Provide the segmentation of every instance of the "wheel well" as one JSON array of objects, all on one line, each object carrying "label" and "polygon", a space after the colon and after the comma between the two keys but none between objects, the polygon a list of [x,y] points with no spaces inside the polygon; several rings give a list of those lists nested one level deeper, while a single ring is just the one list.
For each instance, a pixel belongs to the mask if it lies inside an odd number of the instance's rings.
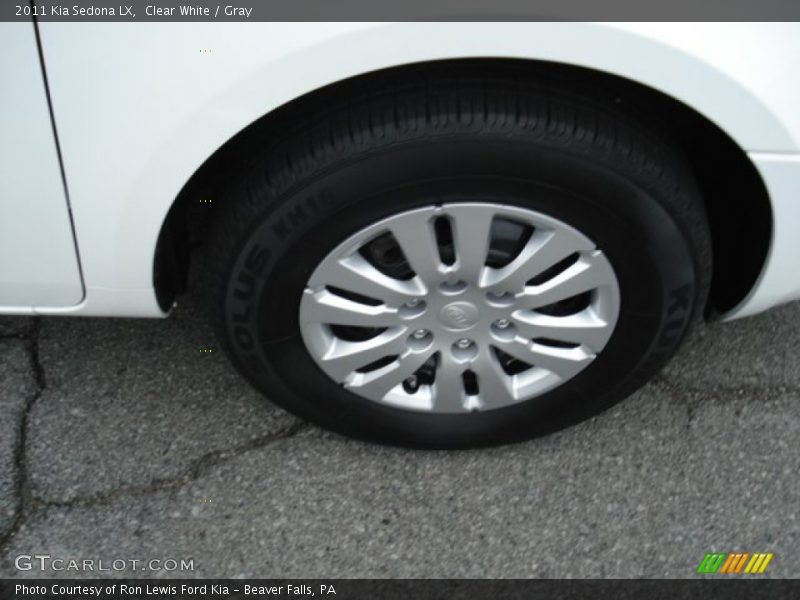
[{"label": "wheel well", "polygon": [[[726,133],[705,117],[679,101],[644,85],[610,74],[563,64],[511,59],[458,59],[402,66],[365,74],[324,87],[292,101],[250,124],[220,147],[191,177],[174,202],[162,227],[155,254],[154,281],[159,303],[166,311],[176,295],[185,291],[192,248],[204,245],[213,222],[214,203],[235,174],[245,168],[252,156],[291,134],[292,130],[311,115],[325,114],[328,97],[345,89],[350,92],[363,93],[393,89],[409,78],[452,77],[454,71],[479,76],[506,72],[512,78],[525,78],[606,104],[611,104],[675,141],[686,157],[699,184],[705,203],[711,229],[714,264],[707,315],[726,312],[736,306],[752,288],[764,264],[771,236],[772,216],[768,194],[761,178],[746,154]],[[747,244],[739,243],[746,234]]]}]

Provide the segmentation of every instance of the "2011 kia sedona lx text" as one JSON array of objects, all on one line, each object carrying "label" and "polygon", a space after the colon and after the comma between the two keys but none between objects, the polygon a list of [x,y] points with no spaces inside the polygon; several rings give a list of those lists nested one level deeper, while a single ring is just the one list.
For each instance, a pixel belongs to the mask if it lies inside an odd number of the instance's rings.
[{"label": "2011 kia sedona lx text", "polygon": [[[367,440],[424,447],[458,447],[500,443],[547,433],[597,413],[641,387],[668,361],[695,320],[743,318],[800,296],[800,25],[791,24],[399,23],[0,23],[0,132],[0,314],[166,317],[183,293],[203,296],[221,344],[237,368],[266,398],[317,424]],[[205,246],[198,285],[185,285],[194,241]]]}]

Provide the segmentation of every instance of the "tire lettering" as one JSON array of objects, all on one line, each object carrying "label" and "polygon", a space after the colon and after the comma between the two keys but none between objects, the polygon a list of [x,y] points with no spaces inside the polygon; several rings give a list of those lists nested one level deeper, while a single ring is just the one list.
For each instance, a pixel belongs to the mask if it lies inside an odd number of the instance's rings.
[{"label": "tire lettering", "polygon": [[242,326],[237,326],[234,330],[234,338],[237,344],[245,351],[251,351],[254,346],[254,340],[252,335],[249,330]]},{"label": "tire lettering", "polygon": [[243,308],[243,312],[232,312],[232,318],[233,322],[238,323],[246,323],[250,320],[251,314],[251,304],[244,304],[242,308]]},{"label": "tire lettering", "polygon": [[668,310],[668,314],[672,314],[679,308],[686,312],[689,310],[690,301],[689,296],[690,288],[689,284],[670,292],[670,304]]},{"label": "tire lettering", "polygon": [[283,220],[281,220],[273,226],[273,233],[277,236],[280,241],[283,241],[290,235],[291,231]]},{"label": "tire lettering", "polygon": [[[260,244],[253,244],[246,255],[241,268],[234,281],[229,306],[229,317],[232,328],[232,339],[241,351],[251,353],[256,349],[254,334],[249,329],[254,317],[254,304],[258,282],[263,275],[272,257],[271,251]],[[271,230],[278,241],[283,242],[299,229],[307,219],[336,202],[336,195],[328,189],[324,189],[316,194],[308,196],[300,203],[286,212],[274,221]],[[249,355],[253,361],[253,365],[259,365],[255,355]],[[245,355],[243,360],[250,360]]]},{"label": "tire lettering", "polygon": [[[233,295],[236,299],[247,301],[252,297],[255,289],[255,278],[249,273],[245,271],[242,271],[237,278],[237,286],[234,290]],[[238,284],[243,284],[244,287],[238,286]]]},{"label": "tire lettering", "polygon": [[674,344],[679,336],[681,328],[684,322],[683,318],[668,321],[664,326],[660,346],[670,346]]},{"label": "tire lettering", "polygon": [[295,227],[307,218],[306,212],[302,206],[297,206],[288,212],[287,215],[289,219],[293,228]]},{"label": "tire lettering", "polygon": [[296,206],[291,209],[274,224],[272,230],[279,240],[283,241],[287,238],[312,215],[318,212],[335,200],[336,196],[328,190],[323,190],[318,194],[306,197],[301,205]]},{"label": "tire lettering", "polygon": [[690,300],[692,288],[691,284],[687,284],[671,291],[669,295],[669,302],[667,308],[667,319],[663,327],[661,336],[658,346],[660,348],[671,348],[676,342],[689,315],[690,307]]},{"label": "tire lettering", "polygon": [[271,256],[270,251],[258,245],[254,245],[245,260],[245,268],[253,272],[258,276],[262,275],[263,271]]}]

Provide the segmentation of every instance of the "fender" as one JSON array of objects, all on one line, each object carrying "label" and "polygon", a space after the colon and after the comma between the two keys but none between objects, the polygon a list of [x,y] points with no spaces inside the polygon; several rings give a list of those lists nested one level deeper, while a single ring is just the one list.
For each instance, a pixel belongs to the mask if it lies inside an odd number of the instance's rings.
[{"label": "fender", "polygon": [[[800,150],[800,116],[795,103],[800,96],[800,83],[785,75],[797,70],[800,41],[787,24],[704,24],[478,23],[233,23],[197,24],[187,27],[155,23],[43,23],[39,25],[87,293],[81,305],[36,310],[42,314],[69,313],[86,315],[163,316],[153,291],[152,270],[157,237],[168,210],[187,180],[223,143],[253,121],[299,96],[346,78],[393,66],[441,59],[497,57],[543,60],[586,67],[638,81],[676,98],[714,122],[745,150],[790,153]],[[766,46],[780,37],[780,47],[793,49],[780,65]]]}]

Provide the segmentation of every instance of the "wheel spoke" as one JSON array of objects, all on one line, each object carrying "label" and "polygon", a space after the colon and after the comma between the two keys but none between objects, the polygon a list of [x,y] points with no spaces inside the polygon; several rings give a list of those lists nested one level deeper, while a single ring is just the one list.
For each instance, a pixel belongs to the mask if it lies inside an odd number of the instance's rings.
[{"label": "wheel spoke", "polygon": [[369,373],[355,373],[349,377],[345,384],[348,388],[373,398],[382,398],[406,379],[415,373],[426,361],[431,356],[431,351],[421,352],[415,352],[408,350],[392,363]]},{"label": "wheel spoke", "polygon": [[406,348],[406,329],[400,327],[389,329],[369,340],[355,342],[334,338],[329,350],[322,358],[323,363],[328,373],[338,381],[343,381],[349,375],[356,370],[387,356],[402,354]]},{"label": "wheel spoke", "polygon": [[594,358],[594,354],[590,353],[579,347],[575,348],[557,348],[529,342],[520,338],[515,338],[514,340],[505,342],[495,342],[500,349],[510,355],[528,364],[545,369],[554,373],[563,379],[568,379],[584,369]]},{"label": "wheel spoke", "polygon": [[457,363],[451,358],[445,355],[436,373],[434,384],[434,410],[445,412],[462,412],[465,407],[465,401],[466,397],[462,375],[466,367]]},{"label": "wheel spoke", "polygon": [[310,287],[330,285],[371,298],[377,299],[387,304],[397,306],[413,298],[426,295],[426,288],[418,278],[406,281],[393,278],[380,271],[359,254],[355,254],[333,262],[325,272],[323,277],[314,278],[309,283]]},{"label": "wheel spoke", "polygon": [[501,406],[512,404],[516,399],[513,393],[512,384],[512,378],[505,373],[493,352],[487,347],[481,360],[475,361],[471,367],[477,376],[477,380],[481,409],[485,410]]},{"label": "wheel spoke", "polygon": [[367,305],[347,299],[332,293],[325,289],[316,292],[306,289],[304,295],[302,317],[307,322],[335,325],[356,326],[373,328],[378,327],[387,327],[398,325],[400,320],[397,309],[391,308],[384,305],[376,306]]},{"label": "wheel spoke", "polygon": [[528,286],[518,298],[518,304],[524,308],[533,309],[549,305],[591,290],[599,286],[613,281],[613,275],[607,262],[600,251],[596,251],[587,257],[583,257],[564,271],[548,281],[537,286]]},{"label": "wheel spoke", "polygon": [[589,250],[593,247],[589,243],[555,231],[540,231],[536,230],[519,254],[506,266],[499,269],[487,270],[481,280],[481,287],[497,289],[501,288],[507,291],[515,291],[523,290],[527,281],[535,277],[565,258],[576,252]]},{"label": "wheel spoke", "polygon": [[516,206],[486,202],[459,202],[419,208],[399,213],[365,227],[342,242],[321,261],[309,279],[300,304],[299,325],[304,343],[316,363],[329,377],[350,392],[374,402],[404,410],[446,414],[460,414],[512,406],[549,392],[586,368],[607,345],[618,323],[621,298],[616,276],[607,257],[580,232],[550,216]]},{"label": "wheel spoke", "polygon": [[491,240],[491,228],[496,211],[491,207],[476,205],[462,208],[447,214],[451,220],[455,248],[456,264],[456,273],[459,278],[465,281],[478,281],[487,259]]},{"label": "wheel spoke", "polygon": [[530,311],[517,311],[512,315],[516,326],[521,335],[527,339],[546,338],[562,342],[586,345],[594,352],[600,351],[609,339],[613,328],[588,308],[576,314],[561,317],[547,315]]},{"label": "wheel spoke", "polygon": [[431,217],[433,213],[426,211],[410,215],[401,222],[390,225],[390,230],[401,249],[410,266],[423,282],[429,286],[435,283],[441,279],[444,265],[442,264]]}]

